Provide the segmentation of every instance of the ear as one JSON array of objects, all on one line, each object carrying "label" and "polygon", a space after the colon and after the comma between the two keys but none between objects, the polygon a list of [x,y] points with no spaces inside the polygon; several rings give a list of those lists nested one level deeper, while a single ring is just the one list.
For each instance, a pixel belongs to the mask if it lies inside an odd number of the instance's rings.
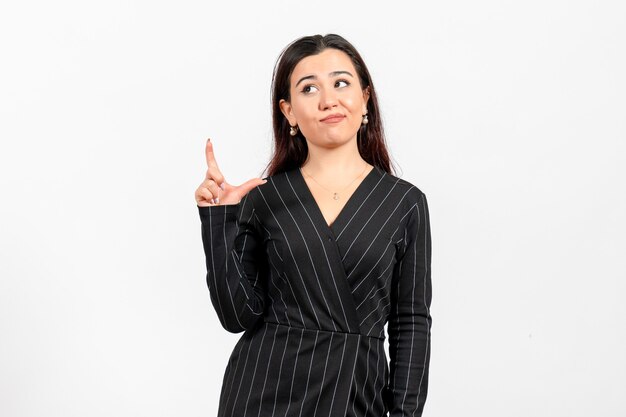
[{"label": "ear", "polygon": [[283,99],[282,98],[279,102],[279,106],[282,112],[288,120],[289,124],[293,126],[297,125],[297,120],[293,113],[293,109],[290,103]]},{"label": "ear", "polygon": [[364,109],[363,113],[366,114],[367,104],[370,97],[370,88],[368,85],[363,91]]}]

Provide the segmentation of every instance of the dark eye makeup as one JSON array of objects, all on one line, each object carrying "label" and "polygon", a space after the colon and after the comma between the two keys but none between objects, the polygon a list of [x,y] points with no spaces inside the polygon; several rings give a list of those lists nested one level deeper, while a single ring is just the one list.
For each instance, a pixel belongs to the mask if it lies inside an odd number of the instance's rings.
[{"label": "dark eye makeup", "polygon": [[[310,88],[314,86],[312,84],[308,84],[304,86],[303,87],[301,91],[301,92],[305,94],[310,92]],[[343,82],[347,85],[344,86],[346,86],[350,85],[350,82],[348,80],[342,79],[338,79],[340,80],[335,81],[335,87],[337,87],[337,84]]]}]

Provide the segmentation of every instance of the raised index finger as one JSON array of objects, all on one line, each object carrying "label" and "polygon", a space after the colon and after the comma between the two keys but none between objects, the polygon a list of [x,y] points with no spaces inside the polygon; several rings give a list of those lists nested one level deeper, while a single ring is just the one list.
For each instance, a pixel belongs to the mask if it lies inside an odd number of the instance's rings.
[{"label": "raised index finger", "polygon": [[216,162],[211,141],[208,139],[206,143],[205,151],[206,161],[208,167],[217,167],[217,162]]}]

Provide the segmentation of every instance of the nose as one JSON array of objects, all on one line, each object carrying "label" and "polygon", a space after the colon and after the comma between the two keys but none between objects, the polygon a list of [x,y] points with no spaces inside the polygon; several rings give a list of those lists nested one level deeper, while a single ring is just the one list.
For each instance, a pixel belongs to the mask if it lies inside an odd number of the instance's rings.
[{"label": "nose", "polygon": [[323,90],[320,95],[320,110],[325,110],[337,106],[337,99],[336,92],[332,89],[330,90]]}]

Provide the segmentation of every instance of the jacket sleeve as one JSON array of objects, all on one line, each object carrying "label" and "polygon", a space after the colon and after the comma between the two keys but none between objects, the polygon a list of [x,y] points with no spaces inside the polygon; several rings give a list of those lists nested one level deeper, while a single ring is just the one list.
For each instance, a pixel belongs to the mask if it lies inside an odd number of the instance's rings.
[{"label": "jacket sleeve", "polygon": [[218,315],[221,325],[230,333],[238,333],[254,326],[263,314],[265,304],[267,263],[264,254],[262,238],[259,234],[251,192],[248,192],[239,203],[204,207],[198,206],[201,222],[202,239],[206,261],[207,274],[206,279],[212,304]]},{"label": "jacket sleeve", "polygon": [[388,323],[390,370],[388,390],[389,406],[389,417],[421,416],[427,395],[428,387],[430,352],[430,332],[432,321],[430,314],[431,292],[431,239],[428,206],[426,196],[422,193],[417,202],[412,208],[408,218],[400,258],[394,268],[391,293],[391,309]]}]

